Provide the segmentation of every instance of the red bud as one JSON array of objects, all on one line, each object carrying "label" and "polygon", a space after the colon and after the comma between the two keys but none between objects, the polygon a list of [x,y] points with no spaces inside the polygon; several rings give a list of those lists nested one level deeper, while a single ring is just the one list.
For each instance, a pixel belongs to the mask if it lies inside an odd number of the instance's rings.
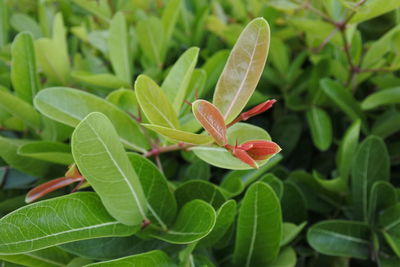
[{"label": "red bud", "polygon": [[240,160],[245,163],[249,165],[254,168],[258,168],[258,167],[254,159],[251,157],[249,155],[246,151],[239,148],[235,148],[232,150],[232,154]]},{"label": "red bud", "polygon": [[266,159],[268,156],[273,155],[281,151],[281,148],[275,143],[271,141],[265,141],[259,140],[261,141],[249,141],[239,146],[241,148],[247,151],[247,152],[253,159],[260,160]]},{"label": "red bud", "polygon": [[252,117],[262,113],[266,111],[272,107],[274,103],[278,102],[274,99],[271,100],[268,100],[254,107],[247,111],[240,114],[237,118],[227,125],[229,127],[236,123],[241,121],[245,121]]}]

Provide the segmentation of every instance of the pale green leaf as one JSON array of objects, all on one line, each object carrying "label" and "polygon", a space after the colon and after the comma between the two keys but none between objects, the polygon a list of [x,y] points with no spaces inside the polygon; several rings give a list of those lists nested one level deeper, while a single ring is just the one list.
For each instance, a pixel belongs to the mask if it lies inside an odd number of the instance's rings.
[{"label": "pale green leaf", "polygon": [[396,9],[400,7],[400,2],[396,0],[385,0],[384,4],[379,0],[368,0],[359,8],[356,11],[355,15],[351,18],[350,22],[353,23],[359,23],[373,18]]},{"label": "pale green leaf", "polygon": [[110,120],[105,115],[95,112],[88,115],[76,128],[72,136],[72,153],[79,169],[82,174],[99,195],[105,207],[110,214],[119,221],[128,225],[139,225],[146,219],[147,203],[139,180],[126,154],[122,145],[118,140],[118,136]]},{"label": "pale green leaf", "polygon": [[94,74],[89,72],[81,71],[73,71],[72,73],[71,71],[71,76],[74,80],[85,83],[103,87],[115,89],[120,89],[118,88],[124,87],[128,88],[131,86],[128,82],[121,79],[111,74],[107,73]]},{"label": "pale green leaf", "polygon": [[200,145],[209,144],[213,142],[213,138],[207,135],[201,134],[196,134],[189,132],[179,130],[166,127],[164,127],[152,124],[142,124],[143,126],[160,134],[174,141],[179,142],[184,142],[189,144]]},{"label": "pale green leaf", "polygon": [[158,67],[161,67],[163,62],[162,55],[162,50],[164,43],[164,32],[163,25],[160,19],[155,17],[152,17],[140,20],[139,20],[136,26],[136,31],[139,43],[142,50],[145,55],[148,59],[152,61],[152,63]]},{"label": "pale green leaf", "polygon": [[100,18],[101,18],[106,21],[109,21],[111,17],[111,11],[109,7],[108,6],[108,1],[106,0],[95,1],[85,0],[73,0],[73,2],[92,13]]},{"label": "pale green leaf", "polygon": [[14,255],[0,255],[0,259],[10,262],[23,265],[24,266],[41,267],[45,267],[66,266],[71,260],[73,257],[62,250],[56,247],[48,248],[32,252],[22,254]]},{"label": "pale green leaf", "polygon": [[[111,120],[119,135],[121,141],[128,148],[140,151],[145,152],[149,145],[137,123],[125,113],[109,102],[94,95],[75,89],[63,87],[54,87],[40,91],[34,100],[34,105],[41,113],[50,118],[57,121],[68,125],[74,127],[85,117],[92,112],[100,112],[106,115]],[[68,98],[68,102],[64,100]]]},{"label": "pale green leaf", "polygon": [[15,254],[29,252],[73,241],[99,237],[116,236],[124,236],[131,235],[140,229],[133,227],[128,227],[114,220],[106,211],[96,193],[84,192],[82,193],[76,193],[31,204],[14,211],[0,219],[0,255]]},{"label": "pale green leaf", "polygon": [[18,154],[22,156],[59,164],[68,165],[73,164],[74,160],[71,153],[71,149],[69,145],[63,143],[48,141],[36,141],[21,145],[18,150]]},{"label": "pale green leaf", "polygon": [[400,87],[394,87],[396,88],[392,88],[379,91],[370,95],[365,99],[362,101],[361,105],[362,109],[367,110],[379,107],[384,105],[395,104],[399,104],[400,102]]}]

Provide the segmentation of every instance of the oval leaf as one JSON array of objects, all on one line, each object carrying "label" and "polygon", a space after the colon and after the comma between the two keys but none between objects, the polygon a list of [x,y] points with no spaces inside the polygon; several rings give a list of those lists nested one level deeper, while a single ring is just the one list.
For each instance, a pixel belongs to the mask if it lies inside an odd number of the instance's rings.
[{"label": "oval leaf", "polygon": [[236,240],[233,258],[234,263],[240,266],[263,266],[274,261],[278,255],[281,239],[282,222],[281,211],[279,200],[271,187],[262,182],[257,182],[249,187],[244,197],[240,208],[236,236]]},{"label": "oval leaf", "polygon": [[147,204],[143,191],[136,173],[132,167],[115,130],[111,122],[105,115],[96,112],[88,115],[76,128],[72,136],[72,153],[79,170],[99,195],[104,205],[111,215],[119,221],[128,225],[137,225],[146,220]]},{"label": "oval leaf", "polygon": [[312,138],[314,144],[319,150],[323,151],[327,150],[330,146],[332,142],[332,125],[331,120],[328,114],[323,110],[316,107],[312,107],[306,114],[309,127],[310,127]]},{"label": "oval leaf", "polygon": [[196,118],[204,128],[214,139],[218,145],[223,146],[227,144],[227,140],[226,133],[227,131],[223,116],[220,112],[217,107],[205,100],[196,100],[192,105],[192,109],[194,114]]},{"label": "oval leaf", "polygon": [[73,241],[99,237],[116,236],[125,236],[130,235],[136,232],[139,228],[125,226],[114,219],[108,214],[97,195],[94,193],[84,192],[82,193],[76,193],[35,203],[21,208],[11,213],[0,219],[0,254],[17,254],[41,249]]},{"label": "oval leaf", "polygon": [[270,31],[269,26],[266,20],[262,18],[256,18],[250,22],[242,32],[232,50],[222,73],[217,83],[213,99],[213,103],[220,109],[227,124],[235,119],[243,109],[253,93],[262,74],[267,57],[269,48],[270,36]]},{"label": "oval leaf", "polygon": [[[119,109],[111,103],[96,96],[79,90],[65,87],[55,87],[41,90],[34,100],[35,107],[44,115],[52,119],[68,125],[74,127],[91,112],[100,112],[106,115],[113,123],[120,137],[121,142],[127,147],[138,151],[145,152],[149,147],[149,145],[140,129],[138,124],[124,112]],[[68,102],[64,100],[68,98]]]}]

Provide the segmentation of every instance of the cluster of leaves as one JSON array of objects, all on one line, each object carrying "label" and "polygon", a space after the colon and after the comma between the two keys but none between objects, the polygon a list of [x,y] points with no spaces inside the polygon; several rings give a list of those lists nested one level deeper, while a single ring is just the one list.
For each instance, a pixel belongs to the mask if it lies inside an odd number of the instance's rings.
[{"label": "cluster of leaves", "polygon": [[0,167],[0,250],[0,265],[5,266],[347,266],[400,266],[400,206],[396,179],[400,176],[400,77],[400,2],[396,0],[329,0],[218,0],[141,0],[137,1],[47,0],[0,0]]}]

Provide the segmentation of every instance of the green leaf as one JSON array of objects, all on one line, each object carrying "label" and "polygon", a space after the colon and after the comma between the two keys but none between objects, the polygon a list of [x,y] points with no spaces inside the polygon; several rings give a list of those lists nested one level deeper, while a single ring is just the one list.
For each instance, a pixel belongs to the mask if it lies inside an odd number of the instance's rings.
[{"label": "green leaf", "polygon": [[128,225],[137,225],[146,220],[147,204],[143,191],[138,178],[126,154],[122,145],[118,140],[118,136],[111,122],[105,115],[96,112],[88,115],[76,128],[72,136],[72,153],[79,169],[82,174],[99,195],[105,207],[110,214],[119,221]]},{"label": "green leaf", "polygon": [[332,137],[333,133],[331,120],[329,116],[325,111],[321,109],[316,107],[312,107],[311,109],[307,111],[306,116],[307,114],[307,121],[310,128],[312,139],[314,144],[318,149],[322,151],[326,151],[330,146],[332,142]]},{"label": "green leaf", "polygon": [[[186,100],[192,102],[196,100],[196,98],[200,98],[203,96],[204,88],[207,78],[207,76],[206,72],[202,69],[194,69],[191,78],[187,91]],[[181,110],[180,115],[188,113],[191,109],[190,105],[185,105],[180,108],[182,109]],[[193,114],[190,114],[192,119],[193,118]],[[182,117],[181,120],[183,119]]]},{"label": "green leaf", "polygon": [[304,222],[299,225],[294,224],[285,222],[282,226],[282,237],[280,245],[282,247],[287,245],[296,238],[299,234],[304,228],[306,226],[307,222]]},{"label": "green leaf", "polygon": [[370,1],[366,1],[356,12],[355,15],[351,18],[350,22],[353,23],[359,23],[373,18],[396,9],[400,7],[400,3],[396,0],[389,0],[385,1],[384,5],[382,5],[382,2],[378,0],[368,0]]},{"label": "green leaf", "polygon": [[281,198],[283,194],[284,189],[284,185],[282,181],[272,173],[268,173],[261,177],[259,180],[269,185],[274,191],[279,198]]},{"label": "green leaf", "polygon": [[207,80],[205,86],[204,93],[208,93],[211,89],[213,89],[218,80],[218,79],[224,68],[225,63],[227,60],[229,56],[229,51],[227,50],[222,50],[217,52],[207,59],[205,63],[202,67],[202,69],[206,72]]},{"label": "green leaf", "polygon": [[396,204],[398,200],[396,189],[389,183],[384,181],[377,181],[372,185],[368,207],[368,216],[370,224],[374,224],[379,213],[384,210]]},{"label": "green leaf", "polygon": [[194,69],[196,65],[199,52],[199,48],[193,47],[184,52],[172,67],[167,76],[163,82],[161,87],[172,104],[176,114],[179,114],[182,104],[187,94],[188,88]]},{"label": "green leaf", "polygon": [[356,119],[346,131],[342,140],[339,146],[339,150],[337,154],[336,161],[339,170],[340,178],[347,182],[350,171],[355,152],[356,152],[357,146],[360,133],[361,121]]},{"label": "green leaf", "polygon": [[163,91],[152,79],[144,75],[140,75],[137,79],[135,83],[135,91],[138,103],[139,103],[144,113],[151,123],[157,125],[175,129],[179,128],[179,124],[177,115],[172,105]]},{"label": "green leaf", "polygon": [[41,128],[41,118],[39,113],[34,109],[32,105],[26,102],[20,98],[12,94],[5,90],[0,90],[0,107],[21,120],[29,126],[37,130]]},{"label": "green leaf", "polygon": [[11,80],[15,91],[17,96],[29,103],[32,103],[33,98],[40,89],[39,80],[36,68],[36,62],[35,53],[32,36],[28,33],[24,32],[26,33],[21,33],[16,36],[12,45],[11,52],[11,56],[12,60],[11,65]]},{"label": "green leaf", "polygon": [[223,71],[217,83],[214,95],[213,102],[221,111],[227,124],[235,119],[243,109],[253,93],[262,74],[268,53],[270,38],[270,31],[269,26],[266,20],[262,18],[256,18],[250,22],[242,32],[233,48]]},{"label": "green leaf", "polygon": [[398,203],[394,206],[392,206],[383,211],[379,216],[379,222],[381,230],[386,241],[395,253],[397,257],[400,257],[400,223],[399,219],[400,211],[400,204]]},{"label": "green leaf", "polygon": [[[307,204],[305,196],[300,187],[296,184],[290,181],[284,182],[284,187],[283,194],[281,199],[281,203],[283,216],[283,220],[287,222],[291,222],[299,224],[307,220]],[[311,178],[310,176],[306,178]]]},{"label": "green leaf", "polygon": [[21,145],[18,150],[18,154],[22,156],[59,164],[68,165],[73,164],[74,160],[71,153],[71,149],[69,145],[63,143],[48,141],[35,141],[37,142],[32,142]]},{"label": "green leaf", "polygon": [[10,25],[19,32],[29,32],[36,39],[41,37],[42,33],[40,28],[38,24],[34,19],[27,15],[22,13],[16,13],[11,16],[10,21]]},{"label": "green leaf", "polygon": [[385,89],[369,95],[361,104],[361,106],[363,110],[367,110],[379,107],[383,105],[395,104],[399,104],[400,102],[400,87],[394,87],[396,88]]},{"label": "green leaf", "polygon": [[209,144],[213,142],[213,138],[207,135],[201,134],[196,134],[189,132],[179,130],[152,124],[142,124],[143,126],[160,134],[174,141],[179,142],[184,142],[189,144],[200,145]]},{"label": "green leaf", "polygon": [[[217,167],[236,170],[244,170],[251,169],[251,167],[232,155],[229,151],[223,148],[216,146],[197,146],[189,149],[194,152],[196,156],[210,164]],[[234,145],[236,141],[240,144],[246,141],[253,140],[270,140],[269,134],[263,129],[259,127],[252,125],[244,123],[238,123],[228,128],[227,135],[228,139],[228,143]],[[258,166],[260,167],[268,162],[268,159],[261,161],[257,161]]]},{"label": "green leaf", "polygon": [[132,57],[129,51],[128,34],[126,21],[124,16],[122,12],[117,12],[111,21],[110,26],[109,32],[108,43],[109,55],[112,66],[115,73],[118,78],[128,84],[132,83],[131,82],[132,77]]},{"label": "green leaf", "polygon": [[209,234],[213,228],[215,224],[216,218],[216,214],[212,206],[205,202],[201,200],[193,200],[183,206],[179,213],[177,218],[173,226],[169,230],[165,232],[153,233],[151,235],[156,238],[173,244],[187,244],[195,242],[201,239]]},{"label": "green leaf", "polygon": [[354,160],[352,168],[352,193],[354,213],[356,218],[366,220],[367,218],[368,202],[371,186],[377,181],[389,181],[390,169],[390,164],[388,152],[384,142],[380,138],[373,136],[369,136],[361,143],[354,157]]},{"label": "green leaf", "polygon": [[[40,91],[34,99],[34,105],[44,115],[52,119],[70,126],[74,127],[91,112],[100,112],[106,115],[113,123],[120,137],[121,142],[128,148],[140,151],[145,152],[149,145],[137,123],[125,113],[109,102],[91,94],[75,89],[64,87],[54,87]],[[68,102],[64,100],[68,98]]]},{"label": "green leaf", "polygon": [[109,21],[111,17],[111,11],[109,7],[108,6],[108,2],[104,0],[94,2],[89,0],[71,0],[75,3],[81,7],[92,13],[98,17],[101,18],[106,21]]},{"label": "green leaf", "polygon": [[48,164],[41,161],[20,155],[17,153],[19,148],[23,145],[31,142],[31,141],[20,139],[15,139],[7,138],[0,136],[0,156],[6,163],[12,167],[25,173],[31,174],[35,176],[41,176],[46,173],[48,168]]},{"label": "green leaf", "polygon": [[136,27],[136,31],[139,43],[142,50],[144,54],[152,63],[158,67],[161,67],[163,62],[162,55],[162,51],[164,44],[164,32],[163,25],[160,19],[155,17],[150,17],[145,19],[139,20]]},{"label": "green leaf", "polygon": [[89,72],[81,71],[74,71],[72,72],[71,73],[71,77],[77,81],[102,87],[117,89],[124,87],[129,88],[131,84],[109,73],[93,74]]},{"label": "green leaf", "polygon": [[199,122],[203,127],[214,139],[216,143],[220,146],[225,146],[227,143],[227,139],[226,135],[227,129],[225,124],[224,119],[218,108],[209,102],[208,101],[199,99],[195,101],[192,105],[192,110],[194,115]]},{"label": "green leaf", "polygon": [[198,246],[211,247],[217,243],[225,234],[229,229],[233,223],[236,216],[236,212],[237,206],[235,200],[229,200],[224,203],[217,211],[217,216],[215,225],[211,232],[205,237],[199,241]]},{"label": "green leaf", "polygon": [[166,46],[164,50],[164,54],[168,47],[179,15],[182,5],[182,1],[180,0],[172,0],[167,3],[165,8],[162,14],[162,21],[164,32],[164,38]]},{"label": "green leaf", "polygon": [[145,267],[149,266],[160,267],[172,267],[176,266],[172,260],[171,260],[167,254],[162,251],[158,250],[155,250],[144,253],[126,257],[113,260],[104,262],[102,262],[86,265],[84,266],[109,266],[118,267],[118,266],[122,267],[126,266]]},{"label": "green leaf", "polygon": [[70,70],[70,66],[67,47],[66,31],[61,13],[59,13],[54,17],[53,30],[53,34],[52,39],[44,38],[38,39],[35,43],[35,48],[36,52],[37,60],[42,70],[50,80],[62,84],[66,84],[69,78]]},{"label": "green leaf", "polygon": [[133,153],[128,153],[128,158],[140,181],[148,204],[149,216],[150,221],[157,223],[165,229],[174,221],[177,211],[177,203],[174,196],[170,190],[166,179],[160,171],[152,162],[140,155]]},{"label": "green leaf", "polygon": [[279,200],[271,187],[261,182],[257,182],[249,187],[242,201],[240,209],[236,234],[236,239],[233,260],[235,264],[242,266],[263,266],[274,261],[278,255],[281,238],[282,222]]},{"label": "green leaf", "polygon": [[15,254],[29,252],[73,241],[99,237],[116,236],[125,236],[130,235],[136,232],[139,228],[125,226],[113,219],[106,211],[96,193],[85,192],[83,193],[75,193],[60,197],[42,201],[20,208],[0,219],[0,255]]},{"label": "green leaf", "polygon": [[307,234],[307,239],[310,246],[318,252],[322,254],[333,256],[346,257],[361,259],[368,259],[369,255],[370,245],[369,241],[370,233],[368,226],[366,224],[359,222],[338,220],[322,221],[314,225],[310,228]]},{"label": "green leaf", "polygon": [[0,255],[0,259],[25,266],[44,267],[65,266],[71,261],[72,257],[65,252],[60,249],[56,247],[53,247],[45,249],[36,251],[28,253],[16,255]]},{"label": "green leaf", "polygon": [[386,138],[396,133],[396,132],[400,131],[400,119],[400,112],[399,112],[395,110],[391,109],[385,112],[376,119],[373,125],[371,132],[371,134],[376,135],[383,138]]},{"label": "green leaf", "polygon": [[280,252],[276,260],[273,262],[267,265],[267,267],[295,267],[297,262],[296,251],[291,247],[287,247],[280,251]]},{"label": "green leaf", "polygon": [[133,115],[138,116],[139,116],[139,107],[137,102],[135,93],[133,90],[129,89],[125,89],[121,88],[122,89],[115,90],[111,92],[108,94],[106,99],[123,110]]},{"label": "green leaf", "polygon": [[9,31],[8,12],[8,7],[5,2],[6,1],[2,0],[0,2],[0,48],[4,47],[8,42],[9,35]]},{"label": "green leaf", "polygon": [[329,98],[344,112],[353,120],[362,119],[365,117],[362,111],[358,102],[354,99],[349,90],[341,86],[338,82],[326,78],[321,80],[320,85],[322,89]]},{"label": "green leaf", "polygon": [[187,203],[195,199],[199,199],[209,203],[211,205],[216,209],[220,208],[220,207],[226,200],[219,188],[215,185],[207,181],[197,180],[192,180],[183,184],[176,189],[174,193],[179,207],[183,207]]}]

